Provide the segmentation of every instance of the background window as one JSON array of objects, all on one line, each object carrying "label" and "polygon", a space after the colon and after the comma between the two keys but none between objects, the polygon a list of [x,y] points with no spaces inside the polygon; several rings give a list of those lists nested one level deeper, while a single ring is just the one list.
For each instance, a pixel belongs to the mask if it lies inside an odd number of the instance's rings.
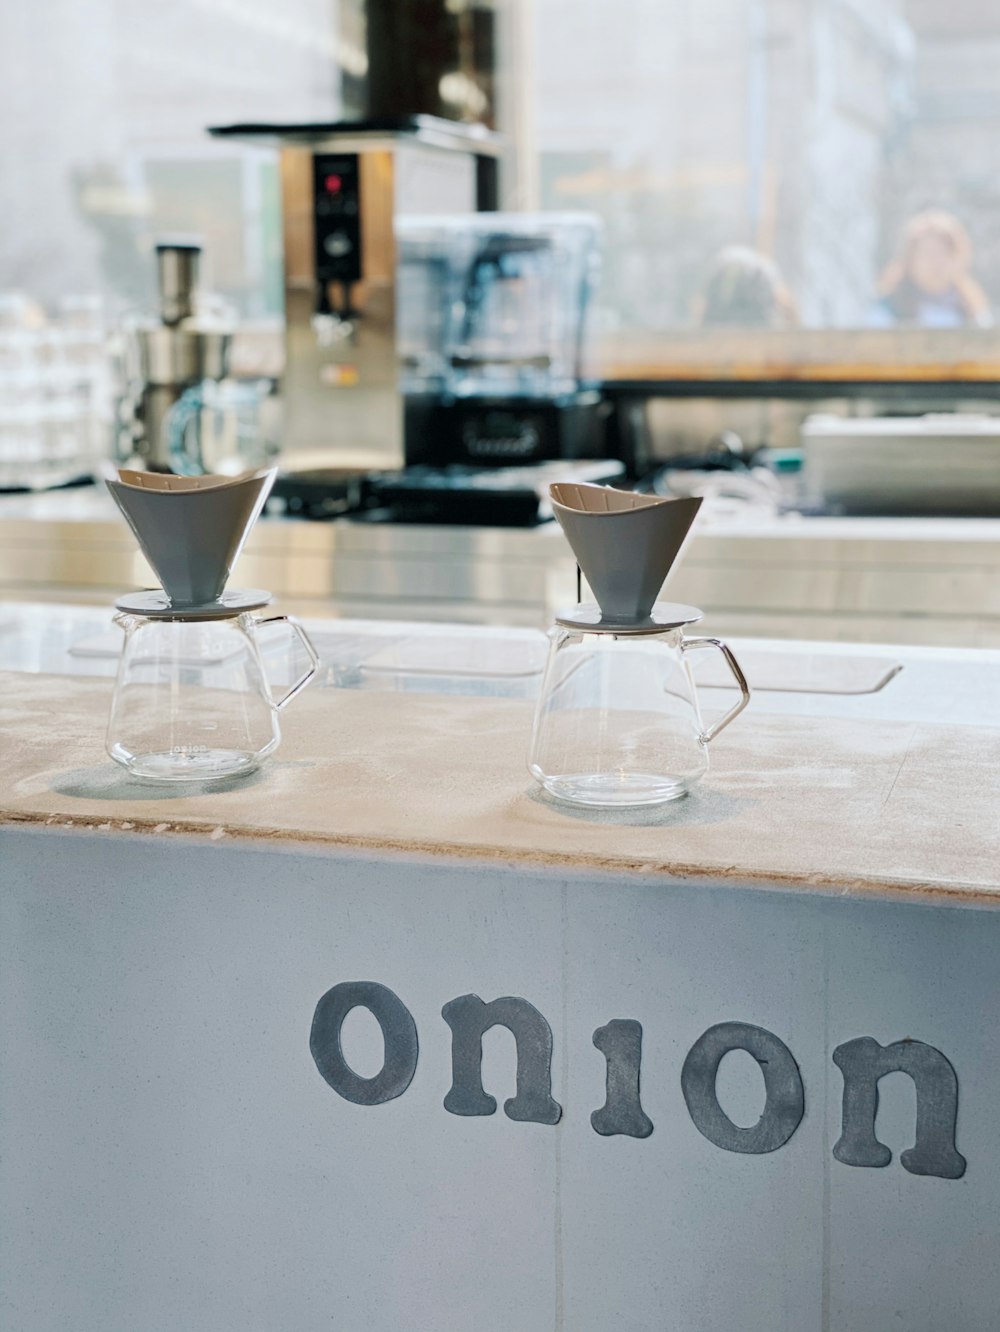
[{"label": "background window", "polygon": [[[506,205],[594,210],[603,218],[605,257],[601,318],[604,330],[665,331],[709,326],[988,328],[1000,299],[1000,9],[992,0],[558,0],[496,0],[499,127],[513,145],[505,185]],[[164,230],[203,234],[206,278],[247,319],[281,312],[276,168],[270,152],[208,139],[206,125],[241,120],[330,119],[353,110],[367,74],[365,20],[382,0],[176,0],[166,7],[141,0],[47,0],[0,7],[2,166],[0,177],[0,292],[19,291],[48,307],[96,293],[111,311],[153,306],[152,240]],[[457,25],[473,14],[468,33],[493,32],[486,0],[447,0]],[[413,50],[415,87],[421,54]],[[476,89],[456,75],[454,88]]]}]

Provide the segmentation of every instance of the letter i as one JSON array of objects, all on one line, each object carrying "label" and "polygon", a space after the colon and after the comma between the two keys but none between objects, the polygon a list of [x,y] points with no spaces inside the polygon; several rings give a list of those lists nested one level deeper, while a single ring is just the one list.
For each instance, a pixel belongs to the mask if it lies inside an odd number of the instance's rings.
[{"label": "letter i", "polygon": [[643,1111],[640,1101],[640,1078],[642,1027],[637,1020],[614,1019],[593,1033],[593,1043],[605,1056],[607,1063],[605,1106],[591,1114],[591,1122],[595,1131],[602,1136],[625,1135],[640,1138],[648,1137],[653,1132],[653,1124]]}]

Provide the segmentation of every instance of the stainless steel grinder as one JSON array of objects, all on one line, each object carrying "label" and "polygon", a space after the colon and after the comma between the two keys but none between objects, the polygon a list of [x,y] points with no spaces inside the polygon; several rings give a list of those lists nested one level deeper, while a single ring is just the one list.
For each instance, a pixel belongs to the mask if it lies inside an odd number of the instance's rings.
[{"label": "stainless steel grinder", "polygon": [[138,321],[127,332],[124,351],[126,387],[117,425],[116,451],[119,461],[132,463],[152,472],[172,471],[164,424],[167,414],[185,391],[207,379],[220,380],[227,375],[232,329],[224,323],[206,317],[197,307],[201,244],[190,238],[165,238],[156,245],[159,319]]}]

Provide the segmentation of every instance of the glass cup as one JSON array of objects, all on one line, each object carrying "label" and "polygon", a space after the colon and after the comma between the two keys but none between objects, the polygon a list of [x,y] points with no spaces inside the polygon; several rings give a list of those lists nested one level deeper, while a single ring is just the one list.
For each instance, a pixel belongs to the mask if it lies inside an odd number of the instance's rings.
[{"label": "glass cup", "polygon": [[207,380],[185,391],[168,412],[163,425],[172,470],[179,476],[195,476],[205,474],[233,475],[271,464],[279,449],[281,418],[280,403],[269,380]]},{"label": "glass cup", "polygon": [[[713,638],[685,638],[681,626],[650,632],[594,631],[558,626],[550,631],[549,654],[536,709],[529,758],[529,771],[554,798],[581,806],[615,807],[656,805],[681,797],[708,771],[708,745],[743,709],[751,697],[744,675],[727,644]],[[740,691],[741,698],[722,718],[707,727],[703,723],[687,654],[711,647],[722,653]]]},{"label": "glass cup", "polygon": [[[114,620],[126,633],[115,684],[106,742],[108,754],[138,779],[151,782],[214,781],[251,773],[277,748],[281,737],[278,714],[315,676],[320,659],[302,626],[293,617],[281,616],[258,620],[248,612],[224,618],[151,618],[121,612]],[[273,698],[256,637],[263,628],[283,623],[296,634],[309,662],[305,671],[279,699]]]}]

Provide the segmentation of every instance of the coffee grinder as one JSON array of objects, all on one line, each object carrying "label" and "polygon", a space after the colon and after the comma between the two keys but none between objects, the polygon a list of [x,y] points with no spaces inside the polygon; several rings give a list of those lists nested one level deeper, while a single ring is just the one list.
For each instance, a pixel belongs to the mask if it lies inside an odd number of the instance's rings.
[{"label": "coffee grinder", "polygon": [[163,238],[156,246],[159,318],[139,320],[126,330],[124,345],[125,391],[120,405],[116,430],[115,450],[118,460],[154,472],[169,473],[172,469],[165,422],[168,414],[186,391],[205,381],[220,381],[226,378],[233,330],[226,322],[209,316],[198,308],[201,243],[193,238]]}]

